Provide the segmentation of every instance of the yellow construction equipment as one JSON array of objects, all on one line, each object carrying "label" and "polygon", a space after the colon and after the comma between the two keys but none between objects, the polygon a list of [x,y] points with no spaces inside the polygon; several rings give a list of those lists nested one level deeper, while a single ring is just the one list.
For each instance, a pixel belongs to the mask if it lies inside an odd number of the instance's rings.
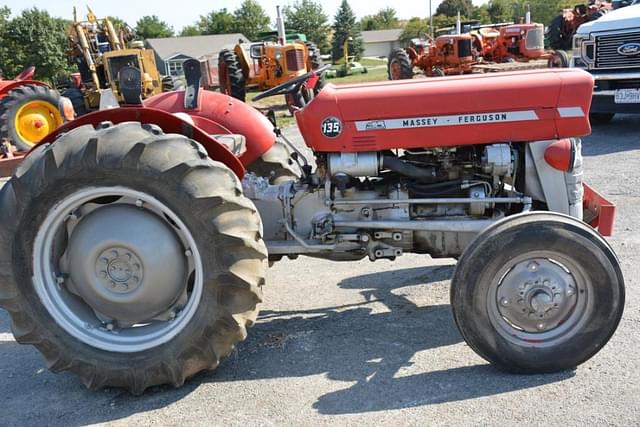
[{"label": "yellow construction equipment", "polygon": [[91,8],[87,7],[88,11],[85,22],[79,20],[74,6],[73,13],[73,22],[69,29],[68,36],[70,48],[68,52],[69,61],[77,65],[81,77],[63,94],[71,99],[78,115],[100,108],[101,99],[104,105],[123,102],[123,97],[118,87],[119,71],[126,66],[132,66],[141,70],[141,93],[144,98],[160,93],[167,89],[172,89],[171,78],[161,76],[157,69],[153,50],[144,48],[143,42],[133,40],[135,36],[132,30],[127,27],[116,29],[109,17],[98,19]]}]

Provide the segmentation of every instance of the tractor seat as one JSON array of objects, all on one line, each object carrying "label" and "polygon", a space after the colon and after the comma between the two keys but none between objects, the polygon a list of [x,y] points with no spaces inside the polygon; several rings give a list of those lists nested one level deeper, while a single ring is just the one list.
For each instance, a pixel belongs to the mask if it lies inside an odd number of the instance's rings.
[{"label": "tractor seat", "polygon": [[481,28],[479,31],[480,35],[485,38],[497,38],[500,34],[500,32],[494,28],[493,28],[487,27],[489,28]]}]

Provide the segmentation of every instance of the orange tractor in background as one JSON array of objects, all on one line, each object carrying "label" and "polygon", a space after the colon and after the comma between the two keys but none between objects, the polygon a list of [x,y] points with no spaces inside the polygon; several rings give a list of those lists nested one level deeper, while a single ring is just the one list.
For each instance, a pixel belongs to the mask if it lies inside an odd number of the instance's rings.
[{"label": "orange tractor in background", "polygon": [[473,39],[474,54],[484,61],[496,63],[515,62],[528,62],[538,60],[547,60],[548,68],[563,68],[569,66],[569,59],[565,51],[546,51],[544,44],[544,24],[527,22],[516,24],[506,24],[498,26],[481,26],[469,32]]},{"label": "orange tractor in background", "polygon": [[588,5],[582,4],[577,5],[572,9],[564,9],[561,15],[559,15],[552,20],[547,30],[550,47],[554,49],[567,50],[572,49],[572,39],[578,27],[587,22],[596,20],[608,13],[613,7],[612,2],[608,1],[593,0],[589,0]]},{"label": "orange tractor in background", "polygon": [[45,83],[33,79],[35,72],[35,67],[31,66],[11,80],[0,79],[0,141],[3,154],[11,156],[14,150],[21,151],[29,151],[33,145],[39,142],[47,135],[68,120],[72,120],[75,115],[70,100],[60,96],[56,90],[52,89]]},{"label": "orange tractor in background", "polygon": [[439,36],[435,38],[426,35],[422,38],[412,40],[411,46],[404,49],[400,48],[394,49],[389,56],[388,67],[389,80],[413,79],[413,68],[416,67],[423,71],[427,77],[438,77],[457,74],[467,74],[471,73],[476,62],[472,50],[472,38],[470,34],[453,34]]}]

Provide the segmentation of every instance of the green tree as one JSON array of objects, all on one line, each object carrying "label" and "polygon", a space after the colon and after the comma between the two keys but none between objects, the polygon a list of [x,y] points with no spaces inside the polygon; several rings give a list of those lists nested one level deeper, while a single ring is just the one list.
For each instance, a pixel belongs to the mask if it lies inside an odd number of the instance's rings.
[{"label": "green tree", "polygon": [[[7,27],[10,21],[9,17],[11,13],[10,7],[4,6],[0,8],[0,40],[6,40]],[[6,65],[9,61],[9,55],[7,43],[3,42],[0,45],[0,77],[4,77],[8,78],[13,76],[5,74],[8,70],[6,69]]]},{"label": "green tree", "polygon": [[307,38],[318,46],[322,52],[326,52],[330,49],[330,45],[328,41],[328,34],[330,30],[328,23],[328,17],[325,13],[321,4],[310,0],[297,1],[291,6],[286,6],[283,10],[285,21],[285,25],[288,31],[294,30],[305,34]]},{"label": "green tree", "polygon": [[140,39],[160,38],[173,37],[174,33],[173,28],[163,21],[159,19],[159,17],[155,15],[144,16],[136,22],[135,32]]},{"label": "green tree", "polygon": [[345,41],[351,38],[348,43],[348,52],[350,56],[354,56],[357,60],[361,56],[364,50],[359,26],[356,22],[356,17],[347,0],[343,0],[334,18],[332,48],[332,58],[335,62],[343,57],[343,48]]},{"label": "green tree", "polygon": [[236,32],[234,15],[229,12],[224,8],[219,10],[215,10],[206,15],[202,15],[195,26],[201,34],[226,34]]},{"label": "green tree", "polygon": [[363,17],[360,23],[361,30],[365,31],[372,30],[394,29],[399,27],[399,21],[396,15],[395,9],[388,7],[379,11],[374,15],[370,15]]},{"label": "green tree", "polygon": [[429,19],[424,19],[416,17],[413,17],[406,23],[403,32],[401,33],[400,40],[404,45],[408,45],[412,39],[421,37],[421,35],[429,32]]},{"label": "green tree", "polygon": [[512,3],[508,0],[490,0],[487,6],[487,11],[490,17],[491,23],[496,23],[509,22],[513,20],[513,10]]},{"label": "green tree", "polygon": [[193,36],[202,35],[202,33],[198,27],[197,25],[188,25],[184,27],[183,27],[178,36],[181,37],[186,37]]},{"label": "green tree", "polygon": [[241,33],[250,39],[250,40],[255,39],[258,33],[269,30],[270,20],[261,5],[255,0],[244,0],[242,4],[235,10],[233,15],[235,20],[234,27],[235,32]]},{"label": "green tree", "polygon": [[68,21],[50,16],[48,12],[35,8],[23,10],[21,14],[12,20],[8,20],[8,9],[2,8],[0,12],[0,26],[4,27],[4,33],[2,37],[2,49],[5,56],[2,63],[3,71],[7,77],[13,77],[28,66],[35,65],[37,69],[37,78],[54,83],[57,76],[70,70],[66,58],[67,41],[66,32]]},{"label": "green tree", "polygon": [[471,0],[443,0],[438,7],[436,11],[436,15],[443,15],[451,17],[455,16],[459,13],[465,17],[472,16],[474,10],[474,6]]}]

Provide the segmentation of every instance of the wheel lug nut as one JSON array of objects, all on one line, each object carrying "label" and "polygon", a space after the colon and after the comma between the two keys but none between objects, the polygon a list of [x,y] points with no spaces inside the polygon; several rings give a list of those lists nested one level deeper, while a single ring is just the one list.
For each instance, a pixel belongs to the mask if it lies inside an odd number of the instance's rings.
[{"label": "wheel lug nut", "polygon": [[136,263],[134,264],[133,265],[133,266],[136,271],[140,269],[140,265]]},{"label": "wheel lug nut", "polygon": [[139,282],[139,278],[137,276],[133,276],[132,280],[134,283],[138,283]]},{"label": "wheel lug nut", "polygon": [[188,250],[185,251],[185,256],[190,257],[192,256],[192,251],[188,249]]},{"label": "wheel lug nut", "polygon": [[60,275],[56,277],[56,283],[60,285],[64,283],[65,279],[64,276]]},{"label": "wheel lug nut", "polygon": [[113,331],[114,330],[114,326],[113,323],[109,323],[106,325],[106,329],[109,331]]},{"label": "wheel lug nut", "polygon": [[109,260],[106,258],[101,258],[101,262],[106,265],[107,263],[108,265]]},{"label": "wheel lug nut", "polygon": [[569,296],[573,295],[574,293],[574,292],[573,288],[568,288],[566,292],[566,295]]},{"label": "wheel lug nut", "polygon": [[505,298],[501,300],[501,304],[504,306],[510,305],[509,304],[509,303],[508,299]]},{"label": "wheel lug nut", "polygon": [[101,271],[99,275],[102,278],[106,278],[107,276],[107,272],[105,271]]},{"label": "wheel lug nut", "polygon": [[112,249],[111,254],[113,257],[117,257],[119,254],[117,250],[113,250]]},{"label": "wheel lug nut", "polygon": [[539,265],[536,261],[532,262],[528,265],[528,269],[531,271],[537,271]]},{"label": "wheel lug nut", "polygon": [[140,208],[141,207],[143,206],[143,201],[141,199],[137,199],[135,202],[135,205]]},{"label": "wheel lug nut", "polygon": [[539,330],[543,330],[547,327],[546,326],[544,323],[540,323],[537,325],[537,329]]}]

